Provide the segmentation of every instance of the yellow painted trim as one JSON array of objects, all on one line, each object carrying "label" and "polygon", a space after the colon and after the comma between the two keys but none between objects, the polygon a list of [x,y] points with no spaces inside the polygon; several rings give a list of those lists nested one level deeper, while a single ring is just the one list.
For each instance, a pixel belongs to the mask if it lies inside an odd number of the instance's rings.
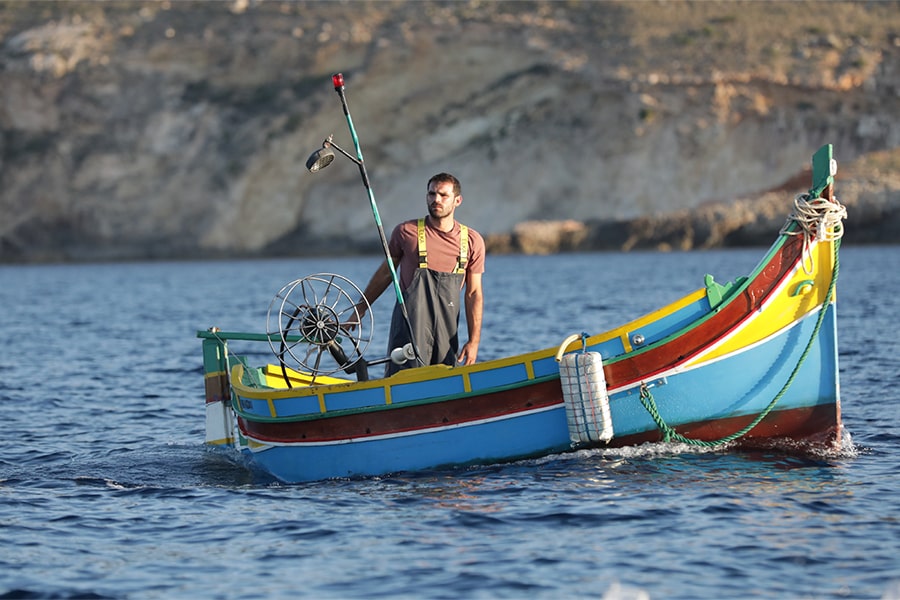
[{"label": "yellow painted trim", "polygon": [[270,416],[274,418],[278,416],[275,407],[273,400],[269,397],[267,400],[268,407],[270,412]]},{"label": "yellow painted trim", "polygon": [[205,443],[208,445],[220,446],[233,444],[234,439],[231,437],[228,437],[215,440],[207,440]]},{"label": "yellow painted trim", "polygon": [[250,387],[242,383],[243,367],[235,366],[232,370],[231,385],[239,395],[252,399],[270,399],[275,400],[291,398],[306,397],[314,398],[327,391],[329,393],[338,392],[344,389],[363,389],[383,386],[382,380],[374,380],[370,382],[358,382],[349,380],[335,379],[336,383],[319,385],[319,377],[314,385],[297,385],[289,389],[285,387],[273,388]]},{"label": "yellow painted trim", "polygon": [[[279,389],[287,389],[287,384],[282,373],[280,365],[269,364],[265,366],[264,373],[266,380],[266,385],[272,388]],[[313,378],[311,374],[301,372],[285,367],[288,377],[292,384],[299,384],[309,386],[312,382]],[[353,382],[353,380],[343,378],[319,375],[321,376],[316,377],[314,385],[327,385]]]},{"label": "yellow painted trim", "polygon": [[[333,377],[316,377],[314,385],[309,385],[311,378],[309,374],[288,370],[288,374],[294,387],[288,389],[277,365],[268,365],[264,371],[267,383],[275,384],[268,388],[252,388],[242,384],[244,370],[241,364],[234,365],[231,374],[231,384],[237,394],[243,397],[271,401],[308,397],[316,400],[322,413],[327,411],[324,398],[325,393],[339,393],[343,391],[377,389],[382,389],[386,405],[392,404],[391,388],[395,385],[431,381],[458,376],[462,377],[465,393],[472,392],[470,374],[519,365],[524,365],[529,379],[535,378],[533,362],[553,357],[558,349],[554,347],[461,367],[438,365],[400,371],[388,379],[375,379],[363,382]],[[592,345],[619,338],[627,352],[632,350],[628,334],[647,324],[662,318],[704,298],[706,294],[705,288],[701,288],[668,305],[617,328],[588,338],[587,344]],[[808,293],[805,297],[816,295]]]},{"label": "yellow painted trim", "polygon": [[422,367],[414,369],[403,369],[391,376],[389,379],[392,383],[399,382],[407,383],[412,381],[429,380],[453,375],[454,368],[448,365],[440,364]]},{"label": "yellow painted trim", "polygon": [[[589,337],[586,341],[587,345],[593,345],[617,338],[620,340],[626,353],[634,351],[628,334],[633,332],[648,324],[659,320],[705,298],[706,294],[706,288],[701,288],[672,303],[610,331]],[[541,358],[548,353],[544,351],[536,354]]]},{"label": "yellow painted trim", "polygon": [[[831,280],[833,269],[833,246],[829,243],[818,243],[812,249],[815,267],[815,271],[812,275],[805,272],[801,263],[796,264],[794,271],[782,285],[775,295],[768,300],[762,311],[757,311],[738,331],[705,354],[696,357],[686,364],[689,366],[712,360],[729,354],[757,343],[786,328],[814,310],[824,302]],[[809,287],[808,292],[796,294],[799,287]],[[764,318],[757,318],[762,314]]]},{"label": "yellow painted trim", "polygon": [[221,371],[210,372],[205,374],[205,379],[211,379],[221,377],[226,375],[227,374],[225,370],[221,370]]},{"label": "yellow painted trim", "polygon": [[694,292],[671,304],[661,308],[629,323],[615,330],[617,334],[615,337],[622,335],[627,337],[627,333],[640,328],[645,325],[656,321],[706,297],[706,288],[701,288]]}]

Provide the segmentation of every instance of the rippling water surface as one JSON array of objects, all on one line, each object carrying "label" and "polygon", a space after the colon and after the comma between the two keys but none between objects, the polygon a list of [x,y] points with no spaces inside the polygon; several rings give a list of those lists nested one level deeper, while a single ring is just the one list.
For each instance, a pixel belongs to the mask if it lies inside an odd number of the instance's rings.
[{"label": "rippling water surface", "polygon": [[[198,328],[264,331],[266,310],[274,293],[289,280],[315,272],[337,272],[364,286],[378,259],[0,267],[1,332],[0,399],[4,417],[0,475],[0,598],[286,598],[291,597],[528,598],[900,598],[900,408],[897,316],[900,312],[900,247],[843,249],[838,288],[842,391],[847,445],[840,455],[814,457],[775,453],[719,453],[661,444],[614,451],[585,451],[512,464],[351,481],[341,480],[289,486],[261,479],[204,446],[203,386]],[[604,331],[700,287],[705,272],[722,282],[747,273],[763,255],[762,249],[680,254],[642,253],[490,258],[485,278],[486,312],[481,359],[557,345],[570,333]],[[391,305],[387,296],[376,304],[376,346],[383,347]]]}]

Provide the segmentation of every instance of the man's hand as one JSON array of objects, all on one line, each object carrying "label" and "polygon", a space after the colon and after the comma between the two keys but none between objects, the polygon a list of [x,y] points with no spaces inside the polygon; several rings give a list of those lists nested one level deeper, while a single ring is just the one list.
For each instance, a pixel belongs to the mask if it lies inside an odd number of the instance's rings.
[{"label": "man's hand", "polygon": [[355,305],[355,311],[350,315],[348,319],[341,324],[342,329],[348,332],[352,331],[358,327],[363,317],[367,311],[367,304],[364,299]]},{"label": "man's hand", "polygon": [[470,341],[468,341],[461,350],[458,356],[458,363],[465,365],[470,365],[475,364],[477,358],[478,348],[478,343]]}]

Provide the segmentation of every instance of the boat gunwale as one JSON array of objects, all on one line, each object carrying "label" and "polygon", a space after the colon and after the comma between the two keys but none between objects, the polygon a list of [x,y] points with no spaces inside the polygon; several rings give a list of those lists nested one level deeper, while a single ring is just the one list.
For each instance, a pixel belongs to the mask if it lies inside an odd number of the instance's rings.
[{"label": "boat gunwale", "polygon": [[[272,394],[270,390],[259,390],[258,396],[241,394],[235,390],[231,400],[232,409],[238,416],[251,421],[265,423],[297,422],[312,421],[402,409],[467,399],[493,394],[501,393],[560,379],[558,374],[550,374],[508,384],[470,391],[396,403],[387,403],[354,408],[338,409],[315,413],[283,416],[263,416],[245,411],[239,404],[241,396],[256,400],[275,400],[298,399],[305,396],[286,394],[282,398],[259,394],[259,392]],[[241,364],[233,366],[232,377],[238,369],[244,370]],[[253,392],[258,390],[237,384],[243,389]],[[280,395],[291,390],[276,390]],[[315,395],[309,395],[305,397],[312,399]],[[330,386],[321,386],[323,389]]]},{"label": "boat gunwale", "polygon": [[[272,388],[262,389],[248,387],[240,383],[243,366],[238,364],[233,367],[232,376],[234,394],[231,403],[235,413],[246,420],[263,423],[302,422],[395,410],[409,407],[436,404],[513,390],[559,379],[559,375],[555,373],[492,387],[398,403],[389,403],[296,415],[278,416],[265,416],[246,411],[240,407],[240,397],[270,401],[305,397],[318,398],[341,387],[350,387],[358,389],[373,389],[392,386],[392,381],[384,379],[361,382],[348,381],[344,383],[313,386],[296,390]],[[747,289],[770,264],[777,254],[782,251],[790,236],[782,234],[750,274],[715,307],[675,332],[641,348],[609,359],[609,365],[662,347],[715,317],[729,305],[745,295]],[[728,327],[728,333],[741,326],[784,282],[793,272],[799,256],[787,257],[776,277],[766,284],[766,293],[741,312],[741,316]],[[638,377],[611,386],[620,391],[636,386],[642,381],[656,377],[661,373],[668,373],[694,358],[716,340],[706,342],[674,363],[666,363],[652,372],[644,373]],[[490,370],[492,362],[521,364],[530,360],[545,359],[553,349],[545,349],[513,357],[508,357],[482,363],[479,370]],[[586,344],[591,345],[617,337],[614,333],[626,329],[633,323],[642,321],[643,317],[614,330],[588,338]],[[694,292],[667,306],[677,305],[698,292]],[[454,370],[447,373],[448,378],[462,375]],[[395,382],[399,384],[418,383],[414,380]]]},{"label": "boat gunwale", "polygon": [[[254,388],[242,384],[240,378],[231,378],[231,385],[240,388],[242,394],[249,398],[263,400],[276,400],[304,397],[319,397],[323,394],[338,392],[342,388],[367,389],[430,381],[482,372],[504,367],[530,363],[555,355],[556,349],[551,347],[464,366],[458,366],[448,369],[445,376],[435,378],[435,373],[426,373],[419,369],[408,371],[417,374],[408,380],[382,378],[364,381],[344,380],[336,382],[292,388]],[[623,353],[604,358],[604,365],[614,365],[658,349],[714,318],[743,294],[755,281],[792,236],[782,232],[755,267],[713,308],[671,333],[639,348],[626,348]],[[699,295],[706,288],[699,288],[674,301],[615,328],[586,338],[585,346],[593,346],[622,337],[629,332],[647,324],[656,322],[688,305],[688,300]],[[237,332],[197,331],[197,337],[217,340],[266,341],[273,335]],[[558,375],[546,375],[494,388],[484,388],[461,393],[465,395],[479,395],[509,386],[513,388],[529,385],[547,378],[558,378]],[[452,398],[452,395],[426,399],[425,402]],[[251,368],[264,370],[266,365]],[[674,365],[666,365],[662,370],[667,370]],[[432,365],[424,368],[442,367],[440,365]],[[659,319],[651,318],[659,313]],[[641,377],[653,377],[652,373]],[[353,411],[362,409],[343,409]],[[786,277],[790,270],[785,270]]]}]

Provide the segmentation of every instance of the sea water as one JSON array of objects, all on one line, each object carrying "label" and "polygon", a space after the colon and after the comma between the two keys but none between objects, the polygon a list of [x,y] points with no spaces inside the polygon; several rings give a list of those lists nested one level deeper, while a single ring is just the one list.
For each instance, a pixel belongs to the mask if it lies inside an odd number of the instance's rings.
[{"label": "sea water", "polygon": [[[900,313],[900,247],[844,247],[838,288],[838,314],[845,449],[833,455],[803,456],[772,452],[714,452],[667,444],[568,453],[508,464],[286,486],[252,473],[204,445],[204,394],[199,329],[264,331],[270,299],[288,281],[317,272],[338,272],[364,287],[379,258],[0,267],[0,409],[0,598],[745,598],[900,598],[900,347],[897,320]],[[706,272],[722,283],[748,273],[764,255],[763,249],[682,253],[617,253],[489,257],[484,282],[486,298],[481,360],[555,346],[572,333],[605,331],[700,288]],[[375,355],[383,351],[392,300],[389,293],[375,304]]]}]

